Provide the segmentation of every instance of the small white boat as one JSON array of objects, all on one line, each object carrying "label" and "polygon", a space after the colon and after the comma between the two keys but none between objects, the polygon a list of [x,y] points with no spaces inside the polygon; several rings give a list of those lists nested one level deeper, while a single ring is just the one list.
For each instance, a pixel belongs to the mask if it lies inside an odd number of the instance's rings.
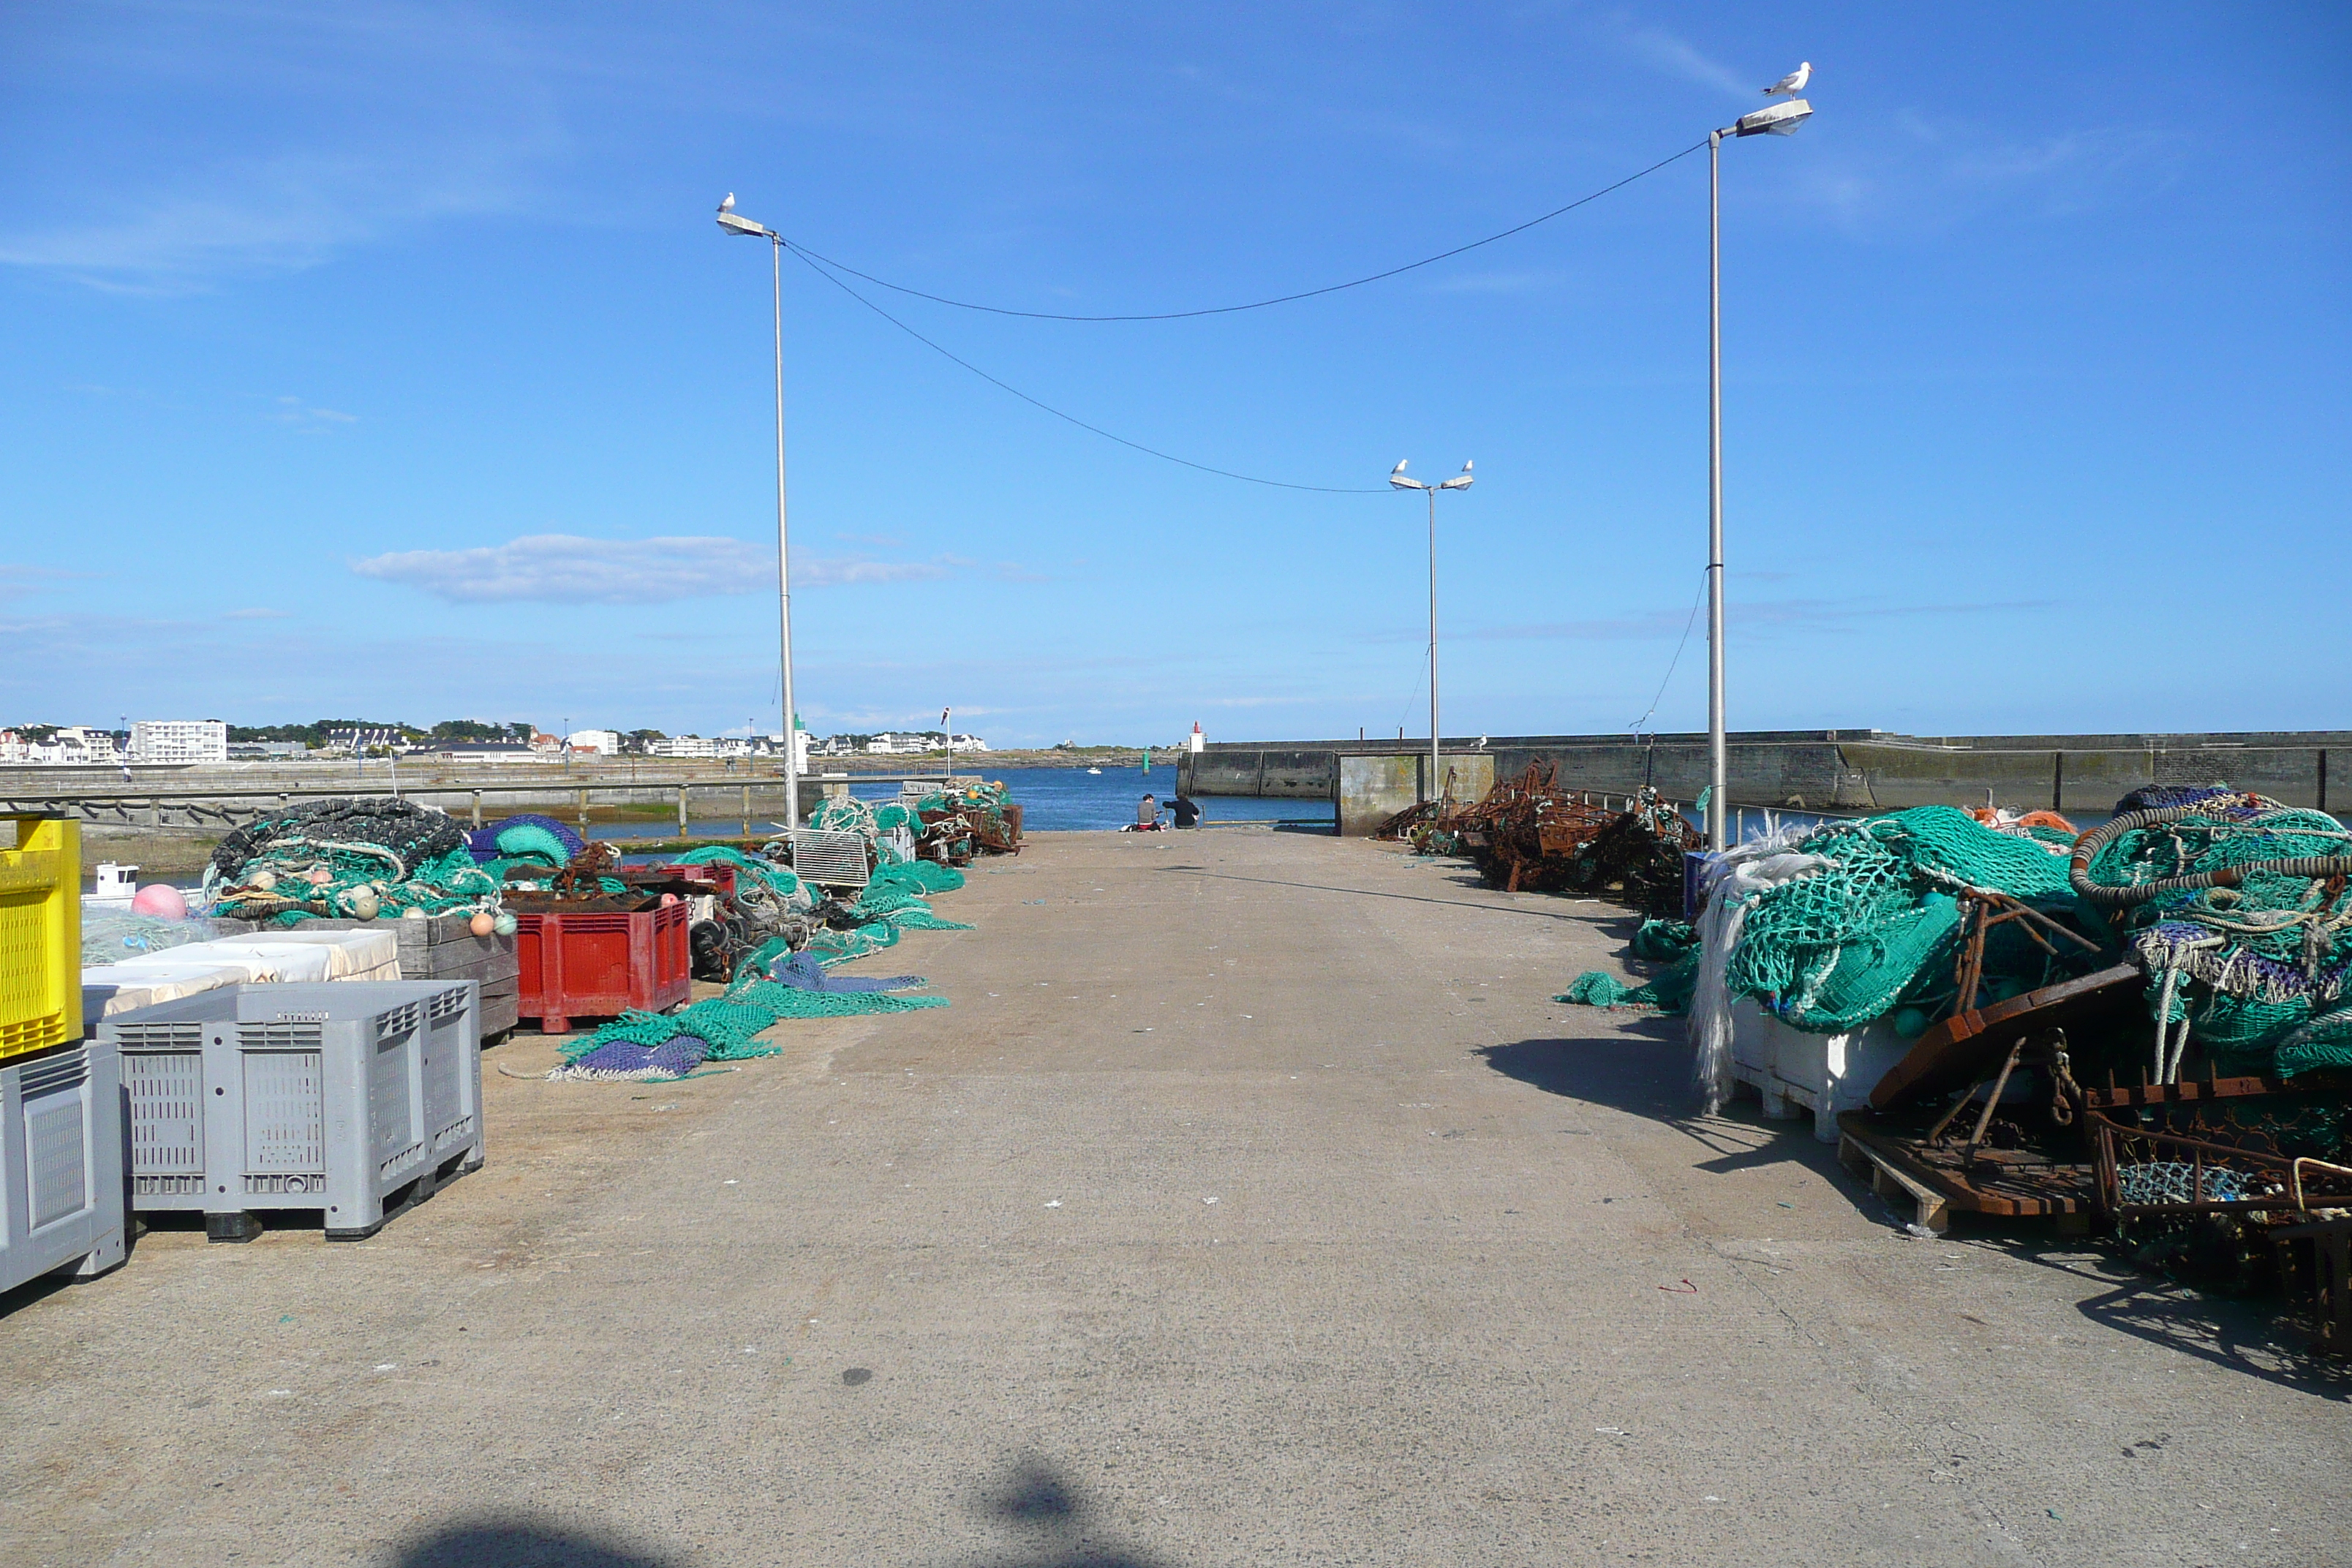
[{"label": "small white boat", "polygon": [[1089,774],[1096,775],[1101,775],[1102,770],[1098,767],[1089,767],[1087,771]]}]

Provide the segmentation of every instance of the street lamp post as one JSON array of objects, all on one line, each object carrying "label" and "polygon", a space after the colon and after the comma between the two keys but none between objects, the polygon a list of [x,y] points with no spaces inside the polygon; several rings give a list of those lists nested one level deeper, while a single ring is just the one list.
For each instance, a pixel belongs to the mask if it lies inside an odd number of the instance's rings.
[{"label": "street lamp post", "polygon": [[728,234],[768,238],[772,247],[772,277],[774,308],[774,371],[776,444],[776,502],[781,682],[787,792],[786,829],[798,827],[799,781],[798,729],[793,679],[790,612],[783,390],[782,367],[781,255],[785,242],[781,235],[732,211],[735,199],[730,192],[718,209],[717,223]]},{"label": "street lamp post", "polygon": [[1813,112],[1806,100],[1792,98],[1739,118],[1733,126],[1710,132],[1710,246],[1709,544],[1707,576],[1709,657],[1708,712],[1709,783],[1706,828],[1708,847],[1717,850],[1727,847],[1727,748],[1724,693],[1724,565],[1721,498],[1719,149],[1723,138],[1790,134]]},{"label": "street lamp post", "polygon": [[1403,475],[1408,462],[1401,459],[1388,479],[1393,489],[1424,491],[1428,499],[1430,632],[1428,653],[1429,659],[1431,751],[1430,799],[1439,798],[1444,786],[1441,766],[1441,740],[1437,641],[1436,542],[1434,500],[1439,491],[1465,489],[1473,484],[1472,463],[1466,459],[1459,476],[1431,486]]}]

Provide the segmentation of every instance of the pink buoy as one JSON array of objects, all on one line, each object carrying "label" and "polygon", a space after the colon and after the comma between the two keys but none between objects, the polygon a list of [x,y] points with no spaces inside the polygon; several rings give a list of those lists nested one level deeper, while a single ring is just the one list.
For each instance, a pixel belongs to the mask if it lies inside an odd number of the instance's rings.
[{"label": "pink buoy", "polygon": [[189,912],[185,898],[180,889],[168,884],[152,883],[139,888],[131,904],[133,913],[171,920],[184,920]]},{"label": "pink buoy", "polygon": [[680,901],[679,897],[674,893],[663,893],[660,899],[660,904],[665,907],[676,905]]}]

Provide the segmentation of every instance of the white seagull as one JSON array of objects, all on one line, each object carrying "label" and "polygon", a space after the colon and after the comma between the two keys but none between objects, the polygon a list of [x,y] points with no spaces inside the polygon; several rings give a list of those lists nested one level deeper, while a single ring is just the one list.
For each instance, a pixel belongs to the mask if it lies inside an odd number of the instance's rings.
[{"label": "white seagull", "polygon": [[735,195],[730,192],[720,204],[718,210],[722,213],[732,211],[735,205],[736,200]]},{"label": "white seagull", "polygon": [[1811,68],[1809,61],[1803,63],[1795,70],[1762,90],[1764,96],[1786,95],[1792,98],[1804,90],[1809,80]]}]

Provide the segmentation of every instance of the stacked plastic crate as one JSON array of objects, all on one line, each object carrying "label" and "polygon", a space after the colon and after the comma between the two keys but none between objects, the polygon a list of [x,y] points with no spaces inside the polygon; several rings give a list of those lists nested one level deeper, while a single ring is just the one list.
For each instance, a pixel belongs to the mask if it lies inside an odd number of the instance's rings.
[{"label": "stacked plastic crate", "polygon": [[235,1242],[257,1234],[261,1212],[300,1211],[320,1215],[328,1239],[362,1238],[443,1184],[483,1163],[478,984],[399,981],[235,985],[104,1019],[99,1037],[119,1051],[130,1107],[131,1207],[138,1212],[201,1212],[210,1238]]},{"label": "stacked plastic crate", "polygon": [[0,1290],[65,1270],[89,1278],[118,1266],[124,1259],[122,1141],[115,1058],[109,1045],[83,1040],[80,993],[79,845],[78,825],[67,817],[12,816],[13,846],[0,848]]}]

